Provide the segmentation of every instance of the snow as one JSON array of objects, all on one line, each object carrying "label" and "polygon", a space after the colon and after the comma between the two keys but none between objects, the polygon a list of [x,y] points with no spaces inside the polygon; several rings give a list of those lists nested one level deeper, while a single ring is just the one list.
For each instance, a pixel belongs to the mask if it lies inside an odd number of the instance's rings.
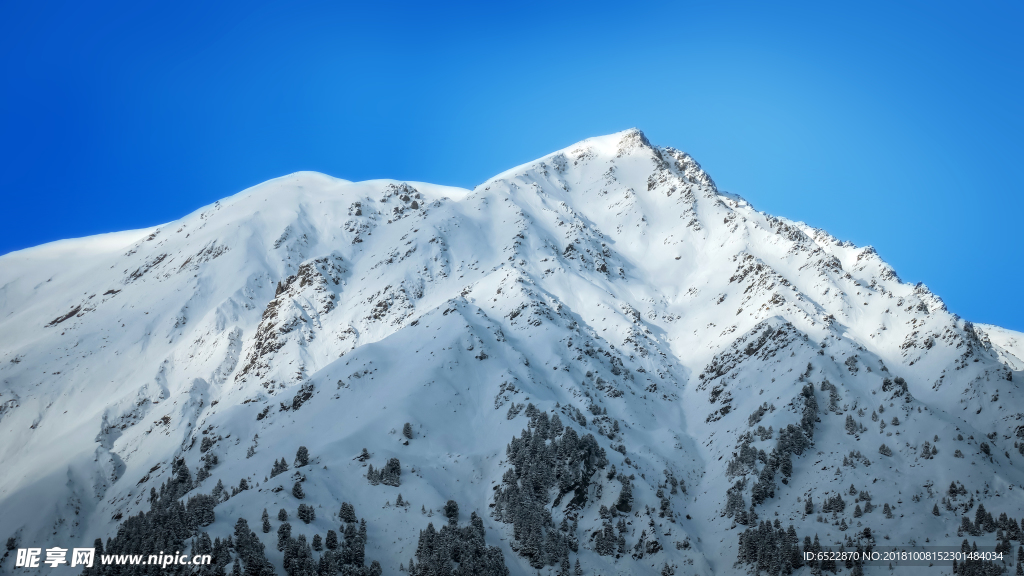
[{"label": "snow", "polygon": [[[1014,443],[1024,411],[1018,386],[1024,379],[1024,336],[957,318],[926,287],[904,284],[873,250],[841,242],[820,229],[758,212],[738,195],[723,193],[687,154],[650,145],[638,130],[589,139],[503,173],[472,190],[392,179],[352,182],[306,171],[271,180],[157,228],[57,242],[0,257],[0,538],[15,536],[24,546],[82,546],[114,534],[120,517],[146,510],[149,490],[167,479],[174,457],[199,470],[201,437],[215,437],[219,464],[194,491],[208,493],[219,479],[230,488],[246,477],[254,487],[217,506],[211,536],[228,534],[239,516],[257,528],[262,509],[295,511],[292,472],[267,480],[273,462],[307,445],[313,462],[302,470],[307,502],[318,509],[314,524],[292,521],[294,534],[337,529],[340,501],[351,501],[370,528],[367,558],[379,560],[390,575],[414,553],[418,533],[449,498],[484,517],[488,544],[501,546],[512,574],[536,573],[512,548],[511,527],[490,518],[488,504],[506,469],[505,445],[527,425],[525,415],[506,419],[510,405],[532,403],[545,412],[574,406],[590,418],[580,433],[594,433],[615,467],[636,477],[629,549],[653,520],[662,550],[640,559],[597,556],[588,537],[601,523],[596,510],[615,501],[618,484],[597,474],[604,489],[580,514],[580,557],[587,573],[658,574],[666,561],[689,573],[733,573],[738,531],[722,512],[733,481],[725,472],[752,413],[765,402],[776,407],[759,422],[776,435],[751,444],[770,453],[780,429],[801,419],[793,403],[805,383],[813,383],[820,411],[812,449],[793,459],[794,476],[757,510],[831,546],[846,534],[803,513],[800,499],[813,491],[815,503],[852,484],[871,493],[878,510],[854,521],[851,496],[845,518],[903,545],[927,535],[934,544],[959,545],[956,513],[930,514],[952,480],[962,481],[989,510],[1024,518],[1023,477]],[[670,498],[676,523],[642,511],[661,507],[655,493],[666,469],[686,483],[687,493]],[[402,460],[402,486],[369,486],[365,465],[381,466],[393,456]],[[623,426],[613,441],[587,408],[593,403]],[[906,378],[912,402],[882,390],[883,378]],[[316,392],[299,410],[280,410],[309,382]],[[868,416],[881,405],[902,424],[881,429]],[[850,450],[860,451],[872,465],[842,466]],[[273,534],[262,534],[271,560],[282,570]],[[830,411],[824,379],[836,385],[841,401]],[[868,431],[848,435],[843,424],[851,413]],[[933,460],[918,457],[925,439],[940,450]],[[746,355],[766,328],[776,338]],[[411,421],[416,436],[405,446],[400,429]],[[880,517],[884,502],[895,506],[897,521]],[[367,464],[353,459],[364,446],[373,456]],[[982,440],[993,445],[991,460],[978,451]],[[877,452],[882,441],[895,451],[888,459]],[[411,507],[394,507],[399,492]]]}]

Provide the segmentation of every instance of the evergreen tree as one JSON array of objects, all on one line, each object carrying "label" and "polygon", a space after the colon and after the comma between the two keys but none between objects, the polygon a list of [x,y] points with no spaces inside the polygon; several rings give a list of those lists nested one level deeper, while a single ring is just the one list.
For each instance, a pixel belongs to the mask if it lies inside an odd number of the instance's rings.
[{"label": "evergreen tree", "polygon": [[218,502],[212,495],[199,494],[188,499],[186,506],[187,520],[188,524],[195,527],[203,527],[208,526],[213,523],[215,519],[214,508]]},{"label": "evergreen tree", "polygon": [[262,514],[262,529],[263,533],[269,533],[272,528],[270,522],[268,513],[266,507]]},{"label": "evergreen tree", "polygon": [[284,550],[291,536],[291,526],[289,522],[284,522],[279,527],[277,532],[278,536],[278,540],[277,549],[280,551]]},{"label": "evergreen tree", "polygon": [[281,508],[278,513],[277,517],[279,521],[283,522],[287,521],[288,516],[286,510],[283,508]]},{"label": "evergreen tree", "polygon": [[622,475],[619,479],[621,483],[621,490],[615,505],[615,507],[619,512],[626,513],[631,511],[632,495],[632,490],[631,483],[626,476]]},{"label": "evergreen tree", "polygon": [[332,529],[327,531],[327,535],[325,541],[325,545],[328,550],[333,550],[337,549],[338,545],[338,537],[336,532]]},{"label": "evergreen tree", "polygon": [[[604,451],[591,433],[580,437],[574,428],[565,426],[534,406],[527,406],[526,414],[530,419],[529,426],[518,436],[514,436],[506,451],[510,465],[494,495],[493,515],[497,521],[513,524],[513,537],[518,544],[518,553],[529,561],[533,567],[557,566],[561,559],[563,547],[569,550],[579,549],[574,533],[564,534],[559,532],[551,517],[550,508],[564,505],[563,498],[569,499],[571,508],[582,509],[592,493],[600,498],[600,483],[596,491],[588,488],[596,472],[607,467],[609,463]],[[618,543],[613,535],[612,547]],[[556,495],[552,503],[551,494]]]},{"label": "evergreen tree", "polygon": [[339,569],[336,562],[335,555],[329,552],[328,552],[321,555],[320,559],[317,566],[317,576],[335,576]]},{"label": "evergreen tree", "polygon": [[[785,453],[781,461],[780,466],[780,470],[784,477],[788,478],[792,476],[792,461],[791,457],[789,453]],[[673,489],[675,488],[673,485]]]},{"label": "evergreen tree", "polygon": [[400,484],[401,467],[398,458],[390,458],[383,469],[379,473],[380,483],[391,486],[398,487]]},{"label": "evergreen tree", "polygon": [[305,495],[300,482],[296,481],[293,486],[292,493],[295,498],[300,499],[304,499]]},{"label": "evergreen tree", "polygon": [[403,430],[402,432],[404,437],[408,439],[413,439],[413,429],[411,423],[407,422],[403,425]]},{"label": "evergreen tree", "polygon": [[339,516],[342,522],[348,523],[352,523],[357,522],[357,518],[355,513],[354,508],[351,504],[347,502],[343,502],[340,511]]},{"label": "evergreen tree", "polygon": [[279,460],[275,461],[271,473],[271,478],[288,471],[289,467],[285,459],[283,457]]},{"label": "evergreen tree", "polygon": [[[471,575],[494,576],[508,576],[509,572],[504,562],[503,554],[499,548],[485,545],[483,522],[474,512],[470,520],[470,526],[460,527],[455,523],[450,523],[441,527],[439,532],[430,522],[425,530],[421,530],[415,554],[418,563],[410,559],[408,571],[411,576]],[[452,563],[458,563],[457,570],[452,567]]]},{"label": "evergreen tree", "polygon": [[448,519],[450,524],[456,524],[458,520],[459,510],[457,502],[453,500],[449,500],[444,507],[444,514]]},{"label": "evergreen tree", "polygon": [[358,534],[358,545],[356,548],[355,563],[362,566],[365,562],[365,547],[367,540],[367,528],[365,519],[360,519],[360,524]]},{"label": "evergreen tree", "polygon": [[308,524],[314,520],[315,520],[315,510],[312,505],[300,504],[298,508],[297,517],[305,523]]},{"label": "evergreen tree", "polygon": [[297,451],[294,464],[296,468],[308,465],[309,460],[309,456],[307,448],[304,446],[300,446]]}]

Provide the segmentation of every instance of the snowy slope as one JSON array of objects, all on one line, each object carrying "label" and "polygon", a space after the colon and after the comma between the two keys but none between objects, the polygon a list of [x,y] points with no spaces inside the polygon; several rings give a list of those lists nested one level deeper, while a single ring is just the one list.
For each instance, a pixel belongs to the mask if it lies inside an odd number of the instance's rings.
[{"label": "snowy slope", "polygon": [[[833,547],[867,525],[881,544],[959,544],[960,513],[974,517],[977,502],[993,513],[1024,518],[1024,457],[1023,334],[958,319],[923,285],[904,284],[873,249],[839,241],[822,230],[759,212],[738,196],[722,193],[689,154],[652,146],[637,129],[585,141],[494,177],[473,190],[391,181],[349,182],[310,172],[274,179],[155,229],[58,242],[0,257],[0,538],[14,537],[19,546],[83,546],[115,534],[120,520],[149,509],[149,491],[170,478],[173,461],[183,457],[193,479],[211,453],[218,461],[188,495],[247,482],[251,487],[218,504],[209,535],[227,536],[240,516],[256,529],[263,509],[288,509],[294,535],[338,530],[340,502],[351,502],[368,527],[367,556],[392,575],[416,553],[418,535],[451,498],[459,503],[464,524],[473,510],[483,518],[487,543],[501,548],[511,574],[535,574],[511,528],[489,512],[508,468],[506,445],[528,425],[528,404],[597,439],[610,465],[593,474],[582,506],[547,503],[556,524],[567,514],[578,520],[579,559],[585,574],[659,574],[666,563],[688,573],[734,573],[741,524],[726,490],[739,491],[745,515],[764,460],[743,458],[743,445],[771,453],[786,425],[801,426],[807,384],[814,390],[813,445],[792,458],[792,473],[755,512]],[[592,533],[602,528],[599,508],[614,505],[623,482],[606,474],[611,465],[634,480],[623,554],[601,555]],[[380,469],[391,457],[401,461],[401,486],[370,485],[367,465]],[[298,478],[317,516],[311,524],[296,521],[291,487]],[[849,504],[841,514],[804,513],[807,495],[818,505],[839,492]],[[308,447],[312,464],[269,478],[278,458],[292,462],[299,445]],[[876,510],[855,519],[850,485],[869,493]],[[275,534],[258,532],[279,575],[284,572]],[[953,480],[967,488],[968,496],[943,500]],[[407,442],[400,431],[407,421],[415,433]],[[411,507],[394,506],[399,492]],[[938,451],[923,458],[925,441]],[[670,494],[669,475],[682,485]],[[994,533],[975,538],[992,546]]]}]

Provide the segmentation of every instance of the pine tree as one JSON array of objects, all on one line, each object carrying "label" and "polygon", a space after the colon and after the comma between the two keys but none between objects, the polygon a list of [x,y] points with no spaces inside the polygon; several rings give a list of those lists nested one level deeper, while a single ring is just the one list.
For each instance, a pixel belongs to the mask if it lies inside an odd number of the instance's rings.
[{"label": "pine tree", "polygon": [[621,490],[618,498],[614,507],[620,512],[625,513],[631,512],[632,492],[631,481],[625,476],[620,476],[621,486]]},{"label": "pine tree", "polygon": [[380,483],[391,486],[398,487],[400,484],[401,464],[397,458],[390,458],[383,469],[379,471]]},{"label": "pine tree", "polygon": [[283,457],[279,460],[276,460],[272,468],[271,474],[271,478],[285,472],[289,469],[288,465],[285,459]]},{"label": "pine tree", "polygon": [[300,446],[297,451],[294,465],[298,468],[307,465],[309,460],[309,456],[307,448],[304,446]]},{"label": "pine tree", "polygon": [[444,514],[448,519],[450,524],[456,524],[458,520],[459,510],[457,502],[453,500],[449,500],[444,507]]},{"label": "pine tree", "polygon": [[266,507],[262,514],[262,529],[263,533],[269,533],[271,530],[271,526],[268,513]]},{"label": "pine tree", "polygon": [[323,551],[323,542],[321,536],[318,534],[314,534],[312,541],[312,546],[313,550],[318,551]]},{"label": "pine tree", "polygon": [[284,550],[291,535],[291,526],[289,522],[284,522],[279,527],[277,532],[278,540],[277,548],[280,552]]},{"label": "pine tree", "polygon": [[357,522],[357,518],[355,513],[354,508],[351,504],[347,502],[343,502],[340,511],[339,516],[342,522],[348,523],[352,523]]},{"label": "pine tree", "polygon": [[411,423],[407,422],[403,425],[403,430],[402,432],[404,437],[408,439],[413,439],[413,431]]},{"label": "pine tree", "polygon": [[934,516],[940,516],[940,512],[938,507],[936,503],[933,507],[933,508],[932,512]]},{"label": "pine tree", "polygon": [[360,525],[358,535],[358,545],[356,548],[355,564],[362,566],[365,562],[365,546],[367,542],[367,528],[365,519],[360,519]]},{"label": "pine tree", "polygon": [[292,493],[295,498],[300,499],[304,499],[305,495],[300,482],[296,481],[293,486]]},{"label": "pine tree", "polygon": [[581,576],[583,575],[583,571],[580,564],[579,559],[576,559],[574,570],[574,576]]}]

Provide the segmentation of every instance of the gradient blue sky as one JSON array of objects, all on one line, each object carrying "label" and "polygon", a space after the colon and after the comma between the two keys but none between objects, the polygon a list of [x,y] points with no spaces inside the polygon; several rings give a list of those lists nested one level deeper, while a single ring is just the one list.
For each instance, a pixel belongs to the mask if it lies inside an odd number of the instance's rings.
[{"label": "gradient blue sky", "polygon": [[0,254],[58,239],[161,224],[269,178],[300,170],[315,170],[352,180],[388,177],[470,187],[492,175],[587,137],[639,126],[654,143],[691,152],[723,189],[745,196],[758,209],[806,222],[857,244],[872,244],[906,281],[925,282],[964,318],[1024,330],[1024,240],[1021,232],[1024,136],[1024,4],[1017,2],[699,2],[445,3],[227,2],[38,2],[0,2]]}]

